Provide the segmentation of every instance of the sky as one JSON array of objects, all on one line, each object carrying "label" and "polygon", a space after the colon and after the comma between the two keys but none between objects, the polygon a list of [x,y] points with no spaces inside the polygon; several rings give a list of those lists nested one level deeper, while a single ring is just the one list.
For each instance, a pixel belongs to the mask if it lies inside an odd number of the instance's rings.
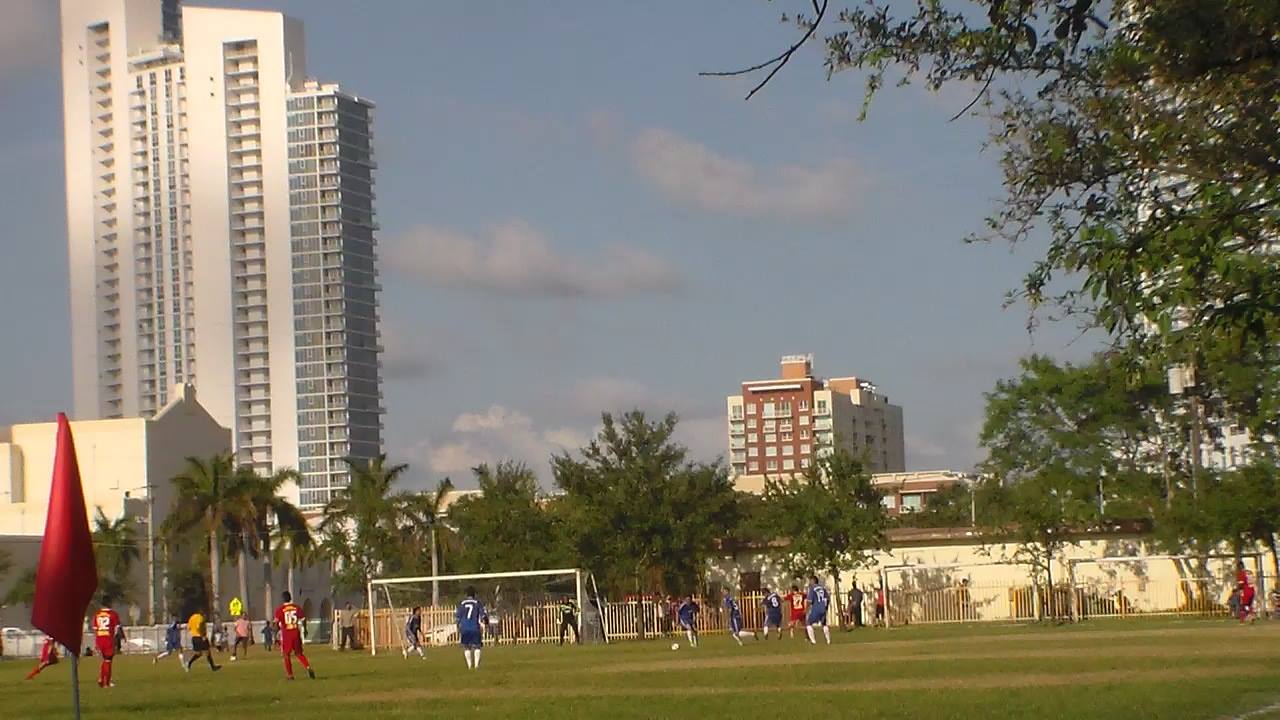
[{"label": "sky", "polygon": [[[472,486],[470,467],[509,458],[529,463],[548,482],[550,454],[579,447],[593,435],[602,411],[676,412],[692,458],[711,461],[725,453],[725,400],[745,380],[775,377],[783,354],[813,353],[819,375],[867,377],[904,410],[908,469],[970,469],[983,456],[977,441],[986,393],[1029,352],[1080,359],[1094,348],[1071,325],[1047,324],[1029,334],[1027,307],[1003,302],[1035,260],[1034,248],[963,243],[1002,198],[997,154],[983,148],[989,126],[983,118],[948,119],[972,99],[963,89],[889,88],[876,98],[867,121],[858,122],[863,77],[846,72],[827,78],[818,46],[805,47],[765,90],[744,103],[754,78],[699,78],[699,71],[735,69],[774,55],[795,39],[794,27],[777,21],[807,2],[734,0],[575,3],[539,0],[243,0],[192,4],[282,10],[306,23],[308,74],[374,101],[377,211],[383,292],[385,447],[392,460],[409,463],[411,485],[428,486],[445,477]],[[50,0],[3,0],[6,22],[0,29],[0,204],[5,219],[0,281],[0,424],[48,419],[71,401],[60,85],[55,4]]]}]

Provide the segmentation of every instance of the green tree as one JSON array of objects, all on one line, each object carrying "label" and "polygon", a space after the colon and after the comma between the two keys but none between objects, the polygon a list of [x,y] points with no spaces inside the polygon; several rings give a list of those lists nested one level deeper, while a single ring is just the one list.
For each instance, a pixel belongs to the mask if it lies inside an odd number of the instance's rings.
[{"label": "green tree", "polygon": [[36,569],[32,566],[17,577],[3,598],[3,604],[7,606],[22,605],[30,606],[34,599],[36,576]]},{"label": "green tree", "polygon": [[[992,479],[984,491],[997,534],[1018,544],[1017,557],[1037,570],[1053,589],[1053,566],[1065,544],[1072,542],[1073,533],[1109,519],[1150,519],[1163,504],[1160,474],[1152,471],[1159,461],[1152,439],[1160,433],[1151,409],[1165,394],[1150,378],[1127,376],[1124,365],[1104,355],[1082,366],[1062,365],[1039,355],[1022,360],[1022,374],[1014,379],[1001,381],[987,397],[987,409],[980,440],[989,453],[981,468]],[[1051,591],[1047,606],[1054,617],[1065,610]]]},{"label": "green tree", "polygon": [[580,452],[580,459],[563,452],[552,459],[555,482],[564,493],[562,509],[573,553],[611,589],[642,591],[647,585],[673,592],[691,590],[701,579],[706,561],[720,537],[739,523],[734,489],[722,465],[690,462],[686,448],[672,439],[678,420],[674,413],[650,422],[641,411],[631,411],[617,419],[605,412],[599,432]]},{"label": "green tree", "polygon": [[132,518],[122,517],[112,520],[106,517],[101,507],[96,507],[92,523],[92,537],[96,563],[99,575],[98,588],[99,592],[118,601],[132,600],[133,590],[131,574],[134,565],[141,557],[136,524]]},{"label": "green tree", "polygon": [[396,484],[408,467],[404,464],[388,465],[385,454],[367,461],[349,458],[345,460],[352,474],[348,486],[334,495],[326,507],[320,527],[322,550],[336,565],[333,577],[334,588],[342,592],[359,592],[376,575],[397,573],[408,567],[417,567],[420,561],[417,551],[406,552],[406,543],[426,535],[414,494],[396,489]]},{"label": "green tree", "polygon": [[[990,143],[999,154],[1006,197],[973,240],[1047,243],[1017,292],[1034,308],[1054,306],[1139,345],[1152,365],[1183,363],[1196,367],[1200,393],[1223,399],[1252,431],[1274,433],[1280,420],[1280,256],[1272,252],[1280,220],[1280,3],[1251,0],[1067,0],[918,0],[914,3],[871,0],[828,13],[828,0],[813,3],[816,13],[798,19],[805,37],[822,37],[828,75],[849,70],[864,72],[866,103],[891,77],[935,91],[948,85],[968,90],[979,107],[992,118]],[[792,57],[799,43],[756,69],[771,76]]]},{"label": "green tree", "polygon": [[859,461],[842,450],[820,457],[799,477],[767,477],[764,498],[767,522],[774,536],[785,540],[785,546],[778,551],[781,561],[795,575],[828,574],[833,578],[837,610],[841,599],[840,572],[854,570],[871,562],[876,551],[885,546],[884,534],[888,521],[881,494],[873,487],[870,475]]},{"label": "green tree", "polygon": [[166,601],[170,611],[170,615],[184,622],[196,609],[205,612],[211,606],[205,574],[199,570],[188,568],[171,567]]},{"label": "green tree", "polygon": [[235,471],[247,497],[245,502],[239,503],[223,517],[228,557],[236,558],[240,597],[244,604],[247,613],[251,613],[251,603],[247,593],[248,559],[253,558],[262,561],[264,588],[263,618],[267,618],[274,599],[272,584],[273,532],[287,537],[292,545],[308,547],[311,543],[309,526],[301,511],[280,494],[286,484],[299,482],[301,476],[293,469],[282,469],[266,477],[249,466],[242,466]]},{"label": "green tree", "polygon": [[0,549],[0,580],[4,579],[13,568],[12,557],[10,553],[4,549]]},{"label": "green tree", "polygon": [[204,542],[209,564],[209,609],[215,621],[221,611],[220,564],[223,558],[224,540],[228,518],[247,516],[250,512],[254,487],[244,474],[237,471],[229,454],[207,458],[187,457],[186,468],[173,479],[176,494],[174,507],[164,526],[164,533],[174,542],[193,535]]},{"label": "green tree", "polygon": [[468,572],[499,572],[548,569],[561,566],[565,561],[551,516],[543,507],[536,475],[527,465],[511,461],[503,461],[492,467],[483,463],[472,470],[481,494],[462,498],[450,508],[449,517],[462,541],[462,551],[458,561],[462,569]]}]

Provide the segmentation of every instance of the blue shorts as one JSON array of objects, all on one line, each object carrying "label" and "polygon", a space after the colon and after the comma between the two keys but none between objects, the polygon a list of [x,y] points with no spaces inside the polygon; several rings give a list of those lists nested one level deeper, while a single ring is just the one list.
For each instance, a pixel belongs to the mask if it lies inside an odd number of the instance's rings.
[{"label": "blue shorts", "polygon": [[477,649],[482,647],[482,632],[478,630],[464,630],[460,632],[460,644],[465,649]]},{"label": "blue shorts", "polygon": [[418,648],[420,644],[419,636],[415,634],[406,632],[405,637],[406,642],[410,648]]},{"label": "blue shorts", "polygon": [[809,625],[827,625],[827,612],[825,607],[820,610],[816,608],[811,608],[808,614],[807,623]]},{"label": "blue shorts", "polygon": [[775,613],[771,612],[766,614],[765,622],[767,626],[780,628],[782,624],[782,615],[780,611]]},{"label": "blue shorts", "polygon": [[737,634],[742,631],[743,621],[741,615],[737,614],[732,614],[730,617],[730,628],[732,633]]},{"label": "blue shorts", "polygon": [[181,649],[180,643],[172,643],[166,642],[165,649],[166,652],[173,652],[177,651]]},{"label": "blue shorts", "polygon": [[685,630],[695,630],[693,623],[684,620],[680,620],[679,623],[680,627]]}]

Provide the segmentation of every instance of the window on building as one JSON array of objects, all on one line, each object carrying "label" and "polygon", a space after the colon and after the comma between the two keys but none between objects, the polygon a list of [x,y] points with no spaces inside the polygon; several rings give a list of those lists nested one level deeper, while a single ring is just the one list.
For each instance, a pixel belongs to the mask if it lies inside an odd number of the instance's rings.
[{"label": "window on building", "polygon": [[777,414],[781,416],[789,416],[792,412],[792,407],[790,401],[783,401],[778,403],[777,408]]},{"label": "window on building", "polygon": [[799,451],[801,455],[806,455],[810,453],[811,446],[808,444],[801,444]]},{"label": "window on building", "polygon": [[747,453],[748,457],[758,457],[758,448],[754,446],[747,448]]},{"label": "window on building", "polygon": [[763,436],[766,443],[777,443],[777,434],[767,434]]},{"label": "window on building", "polygon": [[755,403],[751,403],[746,405],[746,413],[749,415],[753,415],[757,414],[757,408]]},{"label": "window on building", "polygon": [[777,456],[778,452],[778,447],[770,445],[766,447],[766,457],[773,457]]},{"label": "window on building", "polygon": [[798,407],[800,411],[807,411],[809,408],[809,402],[807,399],[803,399],[798,402]]},{"label": "window on building", "polygon": [[780,439],[785,442],[786,441],[792,441],[792,432],[782,432],[780,435]]},{"label": "window on building", "polygon": [[768,460],[766,464],[766,470],[777,470],[777,460]]},{"label": "window on building", "polygon": [[897,500],[896,496],[890,495],[886,495],[882,497],[882,503],[885,508],[891,510],[895,510],[897,507]]},{"label": "window on building", "polygon": [[754,443],[758,442],[759,438],[758,433],[749,433],[747,436],[747,443]]},{"label": "window on building", "polygon": [[766,421],[763,426],[764,432],[775,432],[777,426],[774,421]]},{"label": "window on building", "polygon": [[768,417],[775,415],[775,403],[771,402],[763,403],[763,416]]},{"label": "window on building", "polygon": [[810,438],[810,431],[807,429],[801,429],[799,432],[799,438],[803,440]]},{"label": "window on building", "polygon": [[821,414],[827,413],[827,405],[828,405],[826,400],[817,400],[815,409],[816,413]]},{"label": "window on building", "polygon": [[799,425],[806,426],[810,424],[810,416],[806,415],[801,415],[799,419]]},{"label": "window on building", "polygon": [[754,472],[759,472],[759,462],[750,462],[748,465],[749,471]]},{"label": "window on building", "polygon": [[795,470],[795,465],[794,460],[790,459],[784,459],[782,463],[782,470]]},{"label": "window on building", "polygon": [[807,457],[800,458],[800,468],[806,468],[810,467],[811,460]]},{"label": "window on building", "polygon": [[731,417],[736,420],[742,419],[743,415],[743,407],[740,405],[731,405]]},{"label": "window on building", "polygon": [[782,454],[785,456],[790,456],[794,454],[794,446],[790,445],[783,445],[782,448]]},{"label": "window on building", "polygon": [[753,429],[757,427],[757,420],[753,417],[748,419],[747,419],[746,423],[748,428],[752,428]]},{"label": "window on building", "polygon": [[905,494],[901,496],[901,512],[915,512],[923,509],[924,501],[924,494]]}]

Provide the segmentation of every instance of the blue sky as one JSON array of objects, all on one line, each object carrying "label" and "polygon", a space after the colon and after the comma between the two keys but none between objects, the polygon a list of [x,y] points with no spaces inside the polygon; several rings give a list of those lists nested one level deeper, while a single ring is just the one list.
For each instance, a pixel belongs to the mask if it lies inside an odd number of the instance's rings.
[{"label": "blue sky", "polygon": [[[812,351],[819,374],[867,376],[905,410],[909,469],[968,468],[981,456],[976,441],[985,393],[1029,351],[1079,358],[1092,348],[1068,326],[1048,326],[1028,336],[1026,307],[1001,308],[1005,291],[1015,286],[1035,256],[1026,249],[963,244],[1001,196],[995,154],[982,152],[986,120],[947,120],[970,99],[961,91],[886,90],[865,123],[856,122],[862,78],[844,73],[827,82],[818,47],[805,48],[763,93],[743,103],[750,80],[698,78],[697,71],[733,68],[769,57],[793,39],[793,28],[776,22],[781,11],[808,3],[719,0],[697,3],[440,2],[245,1],[198,4],[279,9],[306,22],[309,74],[374,100],[386,363],[387,449],[422,484],[448,475],[465,485],[471,464],[510,457],[528,462],[546,477],[548,454],[589,438],[602,410],[674,410],[682,416],[682,439],[704,460],[724,452],[724,399],[742,380],[773,376],[779,355]],[[11,349],[0,355],[0,423],[43,419],[70,404],[59,74],[53,2],[12,0],[0,39],[0,196],[6,222],[0,277],[0,328]]]}]

